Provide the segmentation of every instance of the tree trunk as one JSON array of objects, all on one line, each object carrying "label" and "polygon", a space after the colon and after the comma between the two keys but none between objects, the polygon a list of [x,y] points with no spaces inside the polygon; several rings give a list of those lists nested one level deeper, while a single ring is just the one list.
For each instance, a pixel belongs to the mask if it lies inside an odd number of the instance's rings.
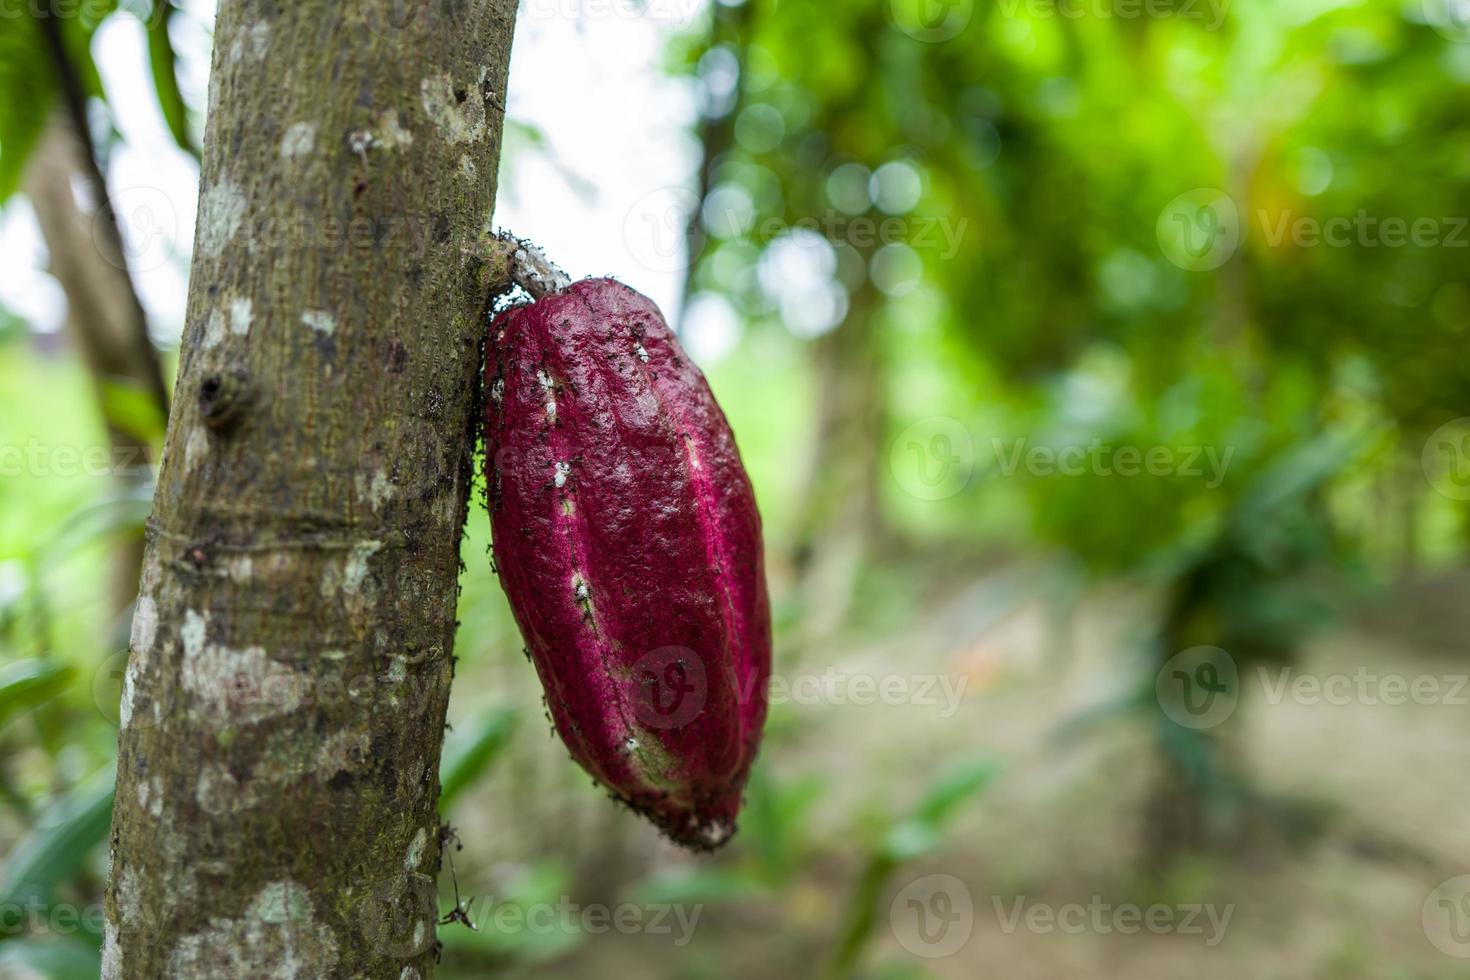
[{"label": "tree trunk", "polygon": [[515,2],[468,0],[413,4],[223,0],[218,11],[198,217],[184,341],[141,581],[124,690],[103,977],[428,977],[434,969],[440,834],[437,773],[451,674],[461,531],[466,515],[490,268],[486,265]]},{"label": "tree trunk", "polygon": [[813,354],[818,380],[818,425],[809,459],[793,557],[803,602],[806,633],[813,638],[824,636],[844,623],[851,608],[859,570],[883,532],[878,485],[884,414],[884,395],[878,350],[877,323],[882,299],[869,281],[855,292],[845,321],[813,344]]}]

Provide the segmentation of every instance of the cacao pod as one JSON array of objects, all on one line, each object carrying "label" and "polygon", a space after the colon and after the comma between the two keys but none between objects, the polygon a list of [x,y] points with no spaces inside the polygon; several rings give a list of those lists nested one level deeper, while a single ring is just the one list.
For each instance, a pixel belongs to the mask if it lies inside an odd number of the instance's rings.
[{"label": "cacao pod", "polygon": [[677,843],[697,849],[715,848],[732,836],[744,786],[759,745],[765,716],[771,640],[759,514],[730,429],[702,374],[685,354],[653,301],[611,279],[588,279],[502,313],[493,321],[486,365],[486,460],[495,565],[545,692],[551,720],[574,759],[613,795],[652,821]]}]

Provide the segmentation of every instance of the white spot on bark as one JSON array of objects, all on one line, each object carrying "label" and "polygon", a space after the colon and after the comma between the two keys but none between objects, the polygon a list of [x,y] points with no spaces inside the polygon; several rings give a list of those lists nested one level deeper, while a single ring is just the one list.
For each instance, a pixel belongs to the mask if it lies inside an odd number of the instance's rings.
[{"label": "white spot on bark", "polygon": [[217,816],[237,812],[242,809],[254,806],[257,800],[251,784],[247,783],[243,790],[232,774],[223,766],[210,764],[202,767],[196,787],[195,798],[205,812]]},{"label": "white spot on bark", "polygon": [[210,449],[208,436],[205,430],[199,427],[194,427],[190,431],[185,444],[185,452],[184,467],[186,472],[191,472],[209,455]]},{"label": "white spot on bark", "polygon": [[411,841],[405,859],[404,866],[407,871],[416,871],[422,858],[427,844],[427,832],[421,827]]},{"label": "white spot on bark", "polygon": [[361,589],[368,571],[368,560],[381,549],[381,541],[367,541],[355,545],[344,567],[342,585],[343,591],[350,595],[357,594]]},{"label": "white spot on bark", "polygon": [[640,361],[646,363],[649,361],[649,356],[646,350],[640,343],[635,346],[635,352]]},{"label": "white spot on bark", "polygon": [[140,808],[155,817],[161,817],[163,806],[162,789],[160,779],[156,778],[149,780],[141,780],[136,787],[136,797]]},{"label": "white spot on bark", "polygon": [[379,128],[383,131],[377,143],[385,149],[391,150],[412,145],[413,141],[412,133],[403,127],[397,109],[387,109],[379,115]]},{"label": "white spot on bark", "polygon": [[376,139],[370,131],[364,130],[357,130],[350,133],[348,137],[348,147],[351,152],[365,161],[367,152],[376,144]]},{"label": "white spot on bark", "polygon": [[386,675],[387,682],[395,684],[401,683],[407,678],[407,661],[405,657],[401,656],[395,656],[391,658],[389,669]]},{"label": "white spot on bark", "polygon": [[561,488],[566,484],[570,471],[570,466],[569,462],[561,461],[555,462],[555,467],[553,480],[556,487]]},{"label": "white spot on bark", "polygon": [[380,510],[393,496],[393,486],[385,470],[380,469],[375,471],[370,480],[366,476],[360,474],[355,477],[355,485],[359,495],[367,497],[371,506],[374,511]]},{"label": "white spot on bark", "polygon": [[117,935],[117,927],[109,918],[104,924],[104,943],[102,955],[101,974],[101,980],[120,980],[122,973],[122,956]]},{"label": "white spot on bark", "polygon": [[206,349],[212,349],[224,340],[225,332],[225,321],[223,313],[218,308],[211,311],[206,319],[202,340],[202,346]]},{"label": "white spot on bark", "polygon": [[136,680],[134,662],[131,657],[124,673],[123,686],[119,707],[119,728],[125,731],[131,722],[136,696]]},{"label": "white spot on bark", "polygon": [[196,657],[202,652],[205,640],[207,623],[205,617],[194,610],[186,610],[184,625],[180,632],[186,658]]},{"label": "white spot on bark", "polygon": [[197,657],[184,661],[182,677],[184,689],[218,722],[253,722],[294,710],[300,703],[301,691],[294,671],[270,659],[261,646],[238,649],[210,643]]},{"label": "white spot on bark", "polygon": [[206,642],[206,618],[189,609],[181,634],[184,644],[184,661],[182,667],[182,685],[196,706],[203,708],[217,722],[250,723],[293,710],[300,704],[301,691],[293,670],[270,659],[261,647],[238,649]]},{"label": "white spot on bark", "polygon": [[336,326],[334,317],[330,312],[319,310],[309,310],[304,312],[301,317],[301,322],[312,329],[324,335],[329,335],[333,333]]},{"label": "white spot on bark", "polygon": [[418,970],[412,967],[404,967],[400,975],[399,980],[421,980],[421,975]]},{"label": "white spot on bark", "polygon": [[249,28],[249,43],[252,56],[258,59],[265,55],[269,47],[271,27],[269,23],[264,21],[258,21]]},{"label": "white spot on bark", "polygon": [[145,656],[151,651],[157,634],[158,618],[156,601],[150,595],[140,595],[136,603],[130,637],[130,648],[134,653]]},{"label": "white spot on bark", "polygon": [[249,554],[233,556],[226,561],[226,572],[231,580],[238,583],[243,583],[249,581],[253,574],[253,560]]},{"label": "white spot on bark", "polygon": [[328,598],[340,593],[349,597],[355,597],[362,591],[369,569],[368,560],[382,548],[381,542],[376,540],[361,541],[354,545],[345,561],[341,565],[329,561],[324,569],[319,589],[321,597]]},{"label": "white spot on bark", "polygon": [[130,930],[141,917],[142,909],[139,875],[133,867],[127,867],[119,877],[117,901],[122,925]]},{"label": "white spot on bark", "polygon": [[491,395],[492,401],[499,405],[502,402],[505,388],[504,380],[500,378],[496,378],[491,387]]},{"label": "white spot on bark", "polygon": [[428,116],[451,143],[469,143],[480,139],[485,135],[487,122],[484,104],[477,85],[469,87],[462,102],[456,97],[454,84],[448,73],[442,73],[421,80],[421,102]]},{"label": "white spot on bark", "polygon": [[305,122],[298,122],[287,128],[281,140],[280,151],[282,158],[288,161],[294,161],[311,153],[315,144],[316,125]]},{"label": "white spot on bark", "polygon": [[169,976],[191,980],[221,976],[262,977],[271,980],[294,980],[328,975],[341,955],[330,929],[315,921],[315,911],[307,888],[291,880],[267,884],[239,918],[215,918],[201,932],[182,938],[170,955]]},{"label": "white spot on bark", "polygon": [[230,310],[230,332],[238,336],[248,336],[252,323],[253,307],[252,300],[248,297],[232,299]]},{"label": "white spot on bark", "polygon": [[206,257],[217,257],[238,231],[246,213],[247,201],[239,185],[227,177],[222,178],[202,193],[199,212],[198,251]]},{"label": "white spot on bark", "polygon": [[340,772],[357,770],[367,760],[370,748],[370,738],[366,732],[346,730],[335,733],[326,740],[318,751],[315,758],[315,769],[322,780],[329,780]]},{"label": "white spot on bark", "polygon": [[269,883],[257,897],[250,911],[264,922],[275,924],[309,921],[315,912],[308,892],[302,885],[288,881]]}]

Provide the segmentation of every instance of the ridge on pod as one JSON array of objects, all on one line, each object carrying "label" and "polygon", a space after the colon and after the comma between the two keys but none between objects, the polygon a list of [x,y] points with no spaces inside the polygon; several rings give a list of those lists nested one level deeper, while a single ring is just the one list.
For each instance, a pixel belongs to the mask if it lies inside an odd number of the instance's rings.
[{"label": "ridge on pod", "polygon": [[495,565],[541,682],[553,724],[575,760],[610,792],[687,848],[714,849],[732,837],[746,781],[761,740],[771,662],[771,637],[759,514],[730,429],[701,372],[688,358],[653,301],[612,279],[586,279],[497,315],[491,326],[486,362],[486,465]]}]

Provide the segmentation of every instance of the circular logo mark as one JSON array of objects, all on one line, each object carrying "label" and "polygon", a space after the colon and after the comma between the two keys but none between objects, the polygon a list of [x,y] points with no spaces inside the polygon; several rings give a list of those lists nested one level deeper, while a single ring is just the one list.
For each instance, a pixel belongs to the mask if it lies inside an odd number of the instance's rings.
[{"label": "circular logo mark", "polygon": [[424,953],[435,944],[437,899],[434,880],[425,874],[410,873],[375,881],[359,905],[357,916],[362,935],[377,948],[398,959],[407,959]]},{"label": "circular logo mark", "polygon": [[932,874],[915,879],[898,892],[890,904],[889,914],[890,926],[899,944],[910,953],[923,958],[939,958],[953,955],[967,943],[973,931],[974,911],[972,896],[964,882],[950,874]]},{"label": "circular logo mark", "polygon": [[974,0],[890,0],[890,7],[895,24],[903,32],[916,40],[926,43],[942,43],[958,36],[970,24],[974,11]]},{"label": "circular logo mark", "polygon": [[1421,910],[1421,924],[1425,935],[1434,946],[1446,955],[1457,958],[1470,958],[1470,874],[1452,877],[1438,885],[1426,898]]},{"label": "circular logo mark", "polygon": [[426,33],[434,28],[435,23],[442,23],[438,9],[443,6],[443,0],[356,0],[356,6],[368,31],[379,38],[390,40],[403,37],[404,32],[415,31]]},{"label": "circular logo mark", "polygon": [[1470,0],[1421,0],[1421,8],[1425,21],[1439,34],[1452,42],[1461,43],[1470,42]]},{"label": "circular logo mark", "polygon": [[1432,488],[1441,495],[1456,500],[1470,500],[1470,417],[1461,417],[1441,425],[1427,440],[1422,451],[1421,462],[1427,480]]},{"label": "circular logo mark", "polygon": [[1163,254],[1176,266],[1191,271],[1209,271],[1222,265],[1236,252],[1240,239],[1239,215],[1234,201],[1222,191],[1210,188],[1199,188],[1180,195],[1168,203],[1160,213],[1156,226],[1156,236]]},{"label": "circular logo mark", "polygon": [[111,236],[103,229],[107,218],[100,210],[93,216],[92,235],[94,246],[105,259],[115,267],[144,272],[159,268],[168,261],[174,243],[178,237],[178,217],[173,202],[161,189],[136,185],[112,194],[111,201],[122,241],[123,255],[117,255],[110,243]]},{"label": "circular logo mark", "polygon": [[692,216],[697,214],[701,203],[698,195],[684,187],[663,187],[650,192],[637,199],[626,213],[623,224],[623,238],[635,260],[647,270],[658,273],[682,272],[688,268],[691,260],[687,249],[687,228]]},{"label": "circular logo mark", "polygon": [[[92,688],[95,703],[101,714],[110,724],[120,725],[120,716],[123,711],[131,712],[131,706],[124,708],[122,704],[129,653],[123,651],[110,656],[102,663],[94,674]],[[140,719],[130,719],[129,725]]]},{"label": "circular logo mark", "polygon": [[646,727],[656,729],[680,728],[692,722],[704,708],[708,694],[708,680],[702,658],[688,647],[666,646],[649,651],[634,664],[629,676],[630,697],[635,717]]},{"label": "circular logo mark", "polygon": [[956,419],[945,416],[929,416],[908,426],[891,445],[889,457],[890,468],[898,485],[907,493],[921,500],[936,501],[951,497],[965,490],[973,473],[975,450],[970,431]]},{"label": "circular logo mark", "polygon": [[1156,697],[1165,715],[1182,727],[1199,730],[1211,728],[1223,723],[1233,714],[1239,699],[1240,687],[1238,671],[1233,658],[1222,648],[1211,646],[1197,646],[1178,653],[1167,661],[1156,677]]}]

